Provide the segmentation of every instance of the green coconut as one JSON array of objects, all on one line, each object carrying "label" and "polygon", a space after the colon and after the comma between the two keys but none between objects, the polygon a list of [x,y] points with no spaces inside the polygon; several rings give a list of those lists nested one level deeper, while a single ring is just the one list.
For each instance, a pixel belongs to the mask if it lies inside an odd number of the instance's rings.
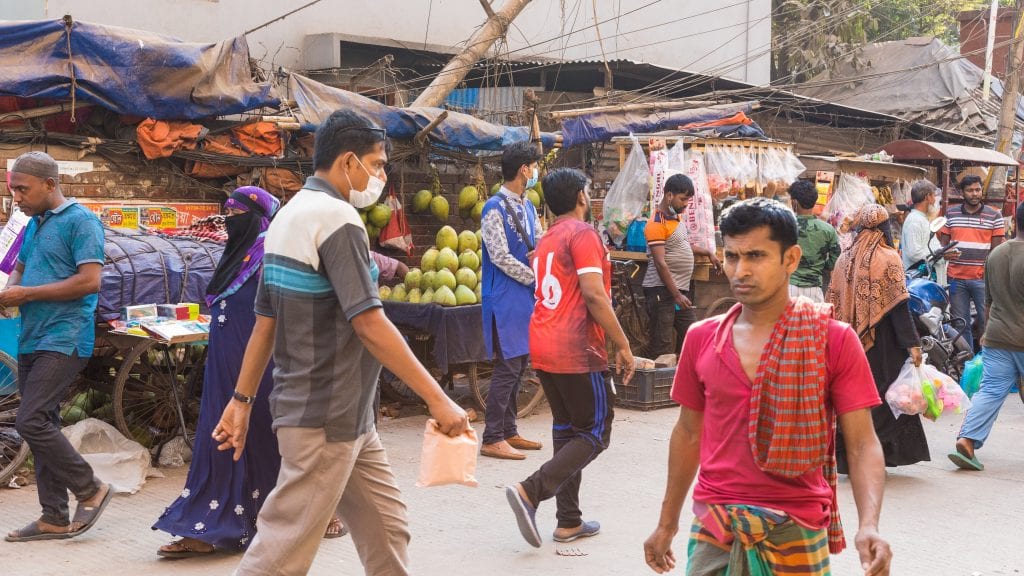
[{"label": "green coconut", "polygon": [[433,287],[434,277],[435,279],[436,271],[434,270],[430,270],[423,273],[422,277],[419,284],[421,290],[425,290]]},{"label": "green coconut", "polygon": [[460,254],[467,250],[475,251],[480,247],[475,233],[469,230],[465,230],[459,233],[456,250]]},{"label": "green coconut", "polygon": [[434,194],[429,190],[424,189],[419,191],[413,196],[412,203],[412,212],[417,214],[422,213],[428,210]]},{"label": "green coconut", "polygon": [[404,276],[404,283],[408,290],[419,288],[421,283],[423,274],[419,268],[413,268]]},{"label": "green coconut", "polygon": [[446,247],[440,250],[436,263],[436,270],[439,271],[446,269],[453,273],[459,268],[459,260],[455,251],[450,248]]},{"label": "green coconut", "polygon": [[464,250],[459,257],[459,264],[460,268],[468,268],[469,270],[474,271],[480,268],[480,260],[475,251],[471,250]]},{"label": "green coconut", "polygon": [[458,250],[460,241],[459,236],[453,227],[446,225],[441,228],[435,235],[435,246],[439,251],[446,247],[452,250]]},{"label": "green coconut", "polygon": [[381,230],[380,228],[371,223],[367,223],[366,226],[367,234],[368,238],[371,243],[375,242],[379,238]]},{"label": "green coconut", "polygon": [[501,181],[497,182],[491,187],[490,192],[490,196],[493,196],[497,194],[500,189],[502,185]]},{"label": "green coconut", "polygon": [[479,193],[476,187],[472,186],[465,186],[460,191],[458,197],[458,205],[460,209],[467,210],[472,208],[479,200]]},{"label": "green coconut", "polygon": [[473,207],[470,213],[470,218],[479,223],[482,218],[482,212],[485,204],[486,203],[482,201],[478,201]]},{"label": "green coconut", "polygon": [[416,288],[410,289],[407,295],[406,302],[416,304],[420,303],[422,296],[420,289]]},{"label": "green coconut", "polygon": [[378,291],[379,293],[379,298],[382,300],[390,300],[392,292],[392,288],[388,286],[381,286]]},{"label": "green coconut", "polygon": [[405,302],[407,296],[407,292],[404,284],[400,283],[393,288],[391,293],[390,300],[396,302]]},{"label": "green coconut", "polygon": [[431,199],[429,206],[431,212],[437,220],[443,223],[447,221],[450,214],[448,201],[443,196],[439,195]]},{"label": "green coconut", "polygon": [[541,207],[541,201],[539,193],[533,189],[528,189],[526,192],[527,199],[539,210]]},{"label": "green coconut", "polygon": [[434,248],[430,248],[425,251],[421,258],[421,269],[425,272],[436,270],[436,259],[440,250]]},{"label": "green coconut", "polygon": [[390,207],[383,204],[375,204],[369,211],[367,217],[369,223],[378,228],[383,229],[387,225],[390,220],[392,215],[392,211]]},{"label": "green coconut", "polygon": [[478,281],[475,271],[469,268],[461,268],[456,272],[455,277],[458,286],[464,286],[470,289],[474,289],[476,286]]},{"label": "green coconut", "polygon": [[435,291],[432,299],[433,303],[448,307],[456,306],[458,303],[454,293],[448,286],[442,286],[441,288]]},{"label": "green coconut", "polygon": [[463,305],[470,305],[477,304],[478,300],[474,291],[474,290],[464,285],[459,285],[456,289],[454,293],[456,301],[456,305],[462,306]]},{"label": "green coconut", "polygon": [[419,303],[424,304],[428,304],[432,303],[434,294],[434,290],[432,287],[428,287],[427,289],[422,292]]},{"label": "green coconut", "polygon": [[458,284],[454,274],[450,271],[446,269],[438,271],[433,280],[433,284],[432,285],[436,294],[436,291],[443,287],[447,287],[451,290],[454,290]]}]

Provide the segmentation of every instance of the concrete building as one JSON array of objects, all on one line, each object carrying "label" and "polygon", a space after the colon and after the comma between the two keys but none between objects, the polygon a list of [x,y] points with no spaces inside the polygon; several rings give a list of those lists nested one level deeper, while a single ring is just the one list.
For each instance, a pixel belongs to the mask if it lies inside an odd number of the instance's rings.
[{"label": "concrete building", "polygon": [[[620,0],[597,2],[596,27],[593,3],[584,1],[533,0],[517,18],[502,51],[512,57],[578,60],[601,59],[628,59],[764,85],[770,81],[771,0],[738,0],[727,2]],[[323,34],[338,34],[382,38],[412,48],[426,44],[457,49],[487,17],[478,0],[376,0],[372,2],[326,0],[248,36],[252,56],[265,64],[299,70],[349,67],[340,43]],[[0,0],[0,19],[57,19],[66,14],[91,22],[149,30],[195,42],[210,42],[236,36],[305,4],[302,0]],[[603,52],[597,35],[598,29],[603,40]],[[496,8],[504,1],[492,0]]]},{"label": "concrete building", "polygon": [[[960,12],[958,16],[960,47],[960,54],[969,54],[966,59],[981,68],[985,68],[985,49],[987,44],[989,17],[990,13],[989,9]],[[1013,28],[1018,12],[1012,8],[999,8],[997,14],[996,28],[992,64],[992,75],[997,78],[1004,79],[1006,73],[1009,51],[1008,43],[1013,34]]]}]

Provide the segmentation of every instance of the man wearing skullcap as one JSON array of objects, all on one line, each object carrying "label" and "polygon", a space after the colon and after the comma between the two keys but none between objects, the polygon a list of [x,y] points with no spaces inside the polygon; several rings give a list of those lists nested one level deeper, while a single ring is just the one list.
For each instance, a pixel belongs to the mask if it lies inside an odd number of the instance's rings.
[{"label": "man wearing skullcap", "polygon": [[[66,199],[60,189],[58,164],[44,152],[30,152],[18,157],[8,171],[8,186],[19,209],[31,218],[8,286],[0,292],[0,307],[20,307],[22,318],[18,359],[20,403],[15,428],[32,450],[42,517],[11,533],[5,539],[12,542],[74,538],[92,527],[113,495],[112,487],[96,479],[90,466],[61,433],[57,406],[93,351],[94,319],[104,255],[104,233],[98,217],[75,201]],[[68,491],[78,500],[74,516],[69,515]]]}]

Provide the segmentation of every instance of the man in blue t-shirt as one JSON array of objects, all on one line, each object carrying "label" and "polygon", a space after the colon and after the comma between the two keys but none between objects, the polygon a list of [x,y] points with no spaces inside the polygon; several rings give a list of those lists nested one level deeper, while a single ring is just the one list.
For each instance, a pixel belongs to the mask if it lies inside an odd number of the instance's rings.
[{"label": "man in blue t-shirt", "polygon": [[[42,517],[11,533],[5,539],[12,542],[71,538],[91,529],[113,494],[111,486],[97,481],[90,466],[61,433],[57,406],[92,352],[94,335],[94,316],[104,256],[104,233],[97,216],[73,200],[65,199],[60,188],[57,162],[44,152],[29,152],[17,158],[9,171],[9,188],[21,211],[32,218],[26,229],[16,267],[6,288],[0,292],[0,307],[20,307],[23,325],[19,340],[19,389],[21,400],[15,427],[33,453]],[[74,516],[69,518],[68,491],[74,494],[78,502]]]}]

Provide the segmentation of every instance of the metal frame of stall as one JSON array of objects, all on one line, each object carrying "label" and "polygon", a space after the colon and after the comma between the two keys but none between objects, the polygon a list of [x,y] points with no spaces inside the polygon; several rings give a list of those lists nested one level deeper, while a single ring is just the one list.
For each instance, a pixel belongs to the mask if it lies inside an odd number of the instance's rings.
[{"label": "metal frame of stall", "polygon": [[[1019,180],[1020,164],[1010,156],[994,150],[919,140],[897,140],[884,145],[881,150],[892,156],[894,160],[903,163],[927,166],[935,169],[942,188],[941,206],[944,214],[948,205],[953,182],[951,176],[954,162],[964,167],[981,166],[1002,166],[1014,168],[1014,183]],[[987,191],[985,198],[987,204],[988,196]]]}]

